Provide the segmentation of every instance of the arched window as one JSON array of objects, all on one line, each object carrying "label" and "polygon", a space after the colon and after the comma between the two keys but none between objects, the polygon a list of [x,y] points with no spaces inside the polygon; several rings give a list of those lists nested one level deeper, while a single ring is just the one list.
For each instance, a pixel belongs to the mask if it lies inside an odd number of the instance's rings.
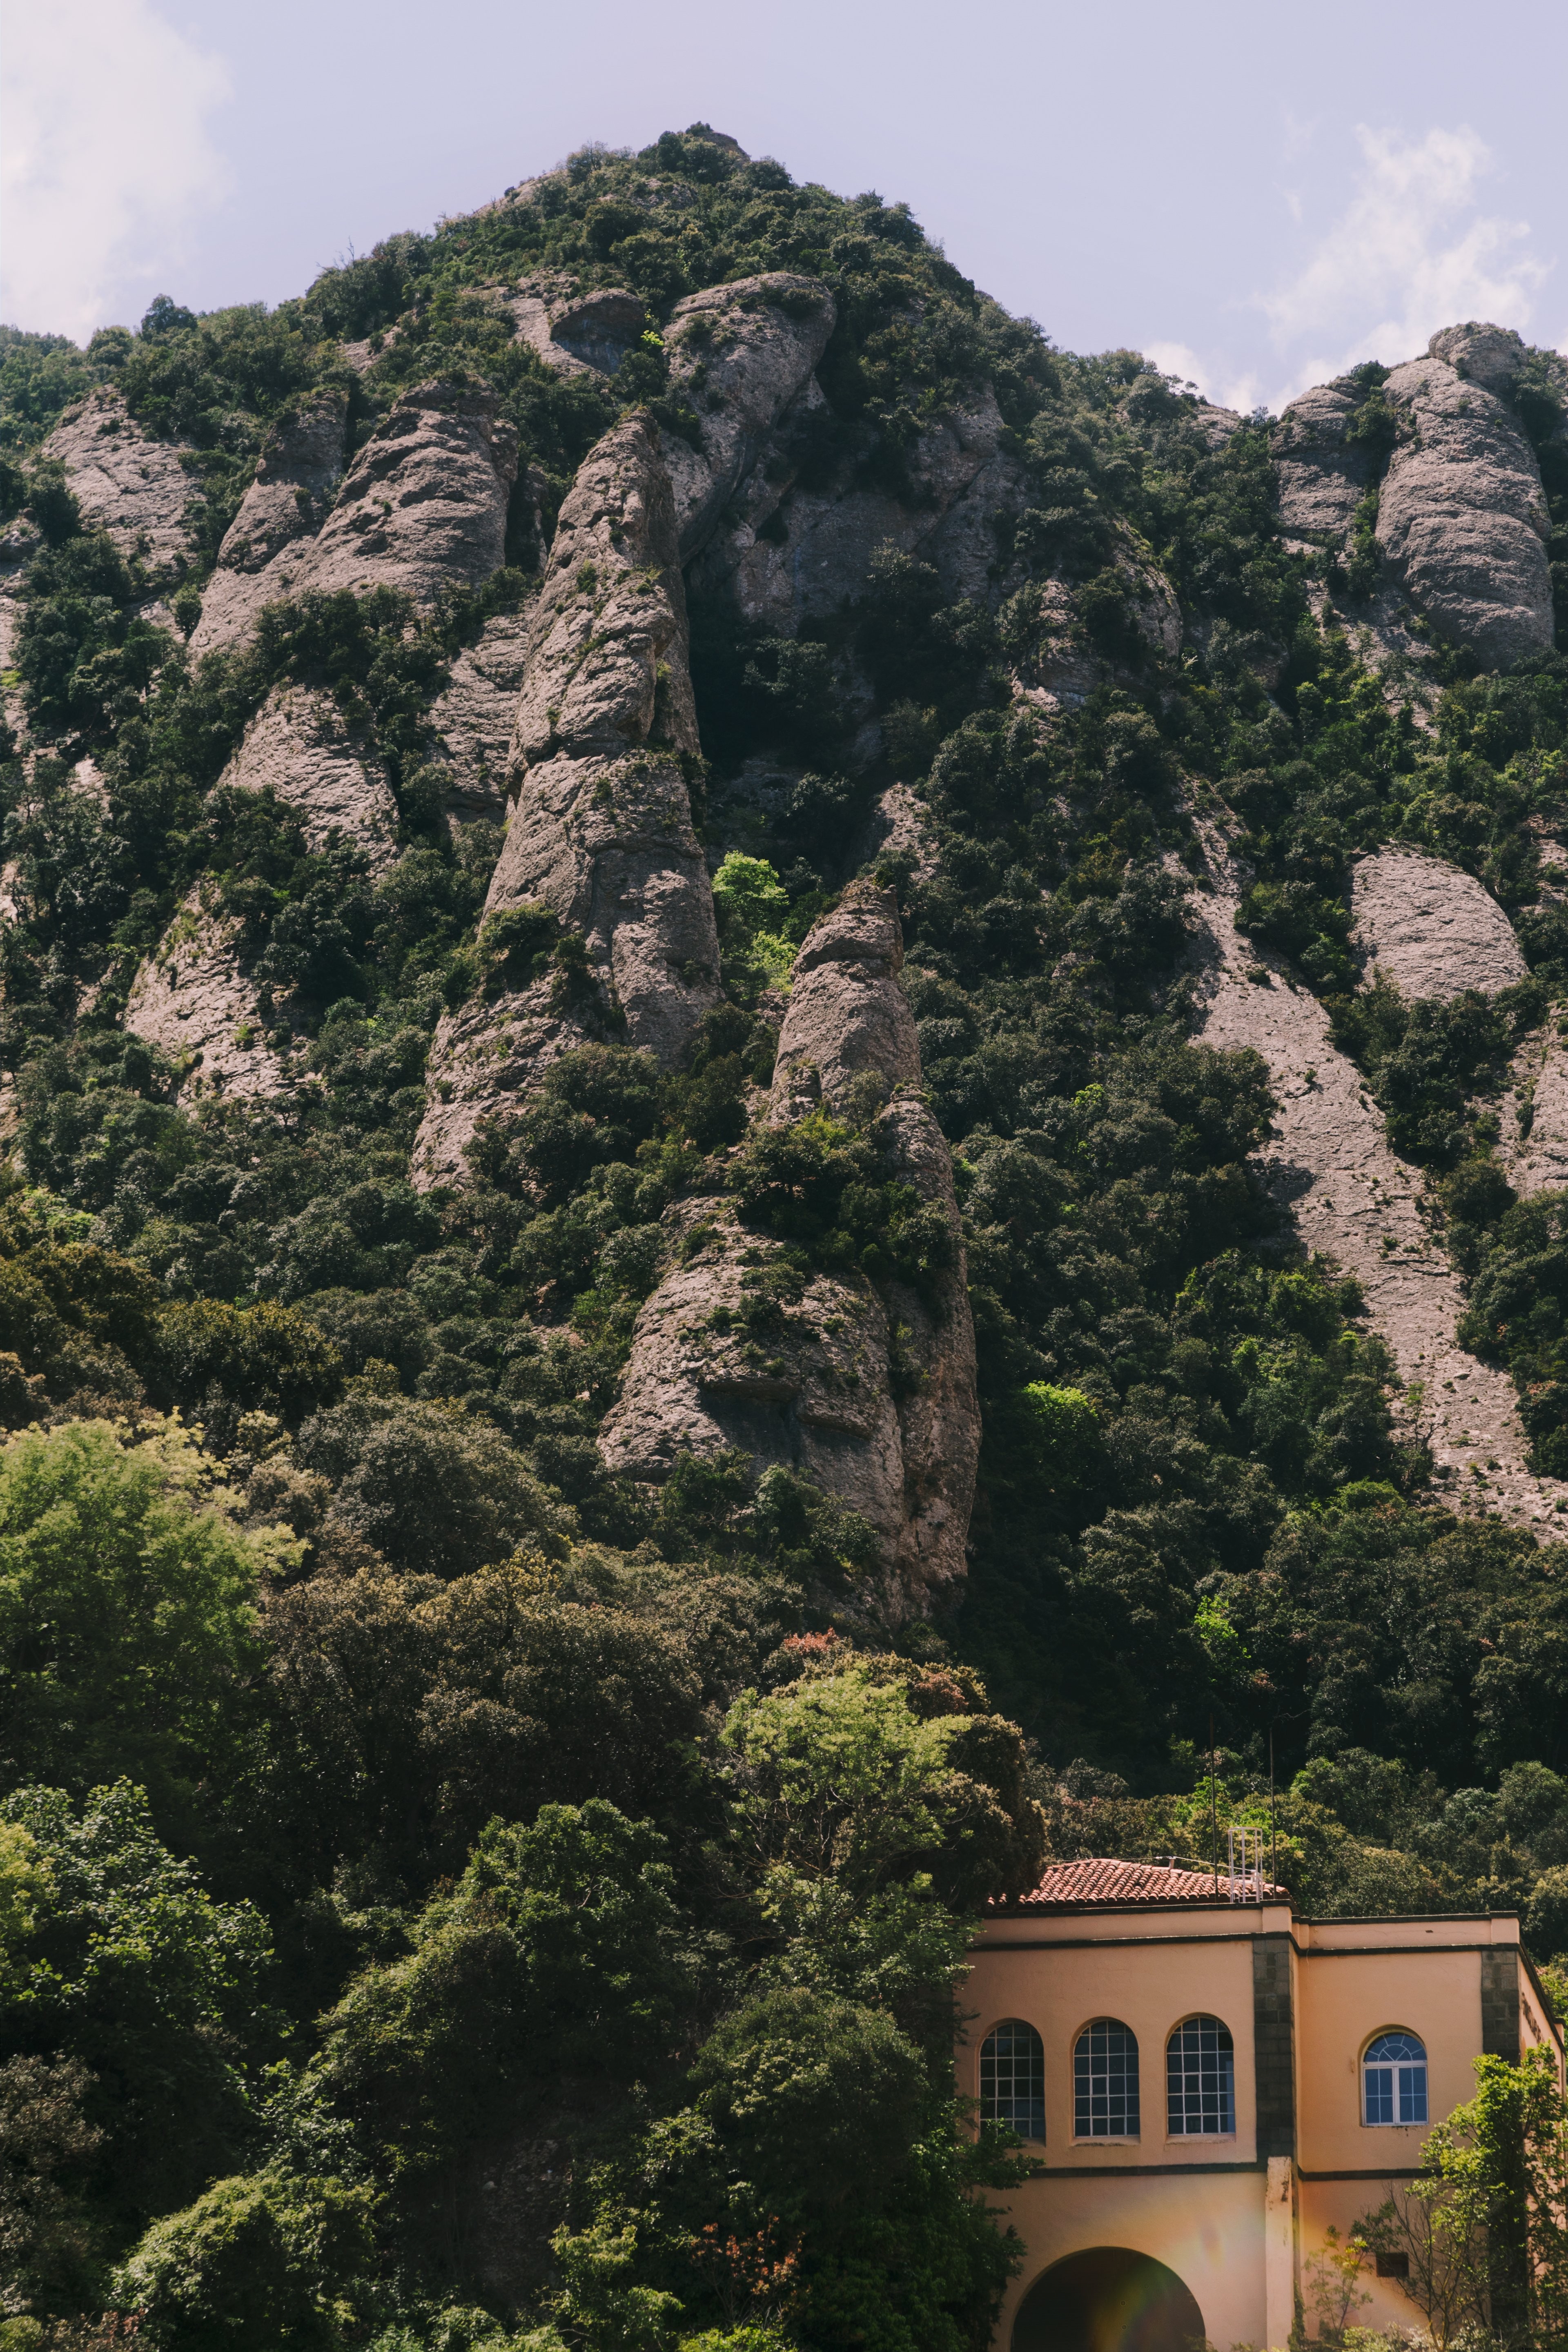
[{"label": "arched window", "polygon": [[1122,2022],[1100,2018],[1085,2028],[1076,2042],[1074,2055],[1075,2136],[1079,2137],[1136,2137],[1140,2132],[1139,2061],[1136,2038]]},{"label": "arched window", "polygon": [[1171,2135],[1230,2135],[1235,2133],[1234,2047],[1230,2032],[1216,2017],[1203,2015],[1186,2019],[1171,2035],[1167,2047],[1168,2130]]},{"label": "arched window", "polygon": [[1363,2059],[1363,2121],[1367,2126],[1426,2124],[1428,2119],[1426,2057],[1423,2042],[1406,2032],[1396,2031],[1381,2033],[1368,2045]]},{"label": "arched window", "polygon": [[1012,2019],[995,2027],[982,2044],[980,2066],[980,2112],[983,2119],[1008,2126],[1027,2140],[1044,2142],[1046,2136],[1044,2095],[1044,2052],[1041,2038],[1032,2025]]}]

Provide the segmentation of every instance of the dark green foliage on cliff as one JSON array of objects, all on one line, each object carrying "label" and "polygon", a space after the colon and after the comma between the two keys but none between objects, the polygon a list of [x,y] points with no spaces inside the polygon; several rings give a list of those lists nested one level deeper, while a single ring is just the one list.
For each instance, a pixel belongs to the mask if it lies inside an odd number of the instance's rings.
[{"label": "dark green foliage on cliff", "polygon": [[[685,2338],[710,2352],[973,2352],[1013,2258],[984,2200],[1017,2177],[1001,2141],[972,2142],[951,2092],[955,1992],[980,1906],[1035,1883],[1045,1849],[1167,1853],[1206,1835],[1210,1725],[1226,1818],[1260,1818],[1272,1740],[1291,1883],[1327,1913],[1519,1905],[1539,1959],[1568,1949],[1564,1634],[1555,1547],[1442,1507],[1354,1284],[1300,1251],[1257,1176],[1272,1110],[1262,1062],[1194,1044],[1187,899],[1198,819],[1232,813],[1254,872],[1241,929],[1323,998],[1472,1284],[1466,1342],[1513,1370],[1540,1466],[1568,1473],[1567,1261],[1557,1195],[1516,1204],[1494,1152],[1487,1091],[1568,980],[1568,919],[1542,881],[1534,821],[1568,814],[1568,672],[1559,657],[1495,678],[1437,655],[1448,686],[1426,732],[1355,659],[1356,563],[1321,583],[1280,541],[1263,423],[1219,434],[1135,352],[1068,356],[975,291],[900,205],[833,196],[696,124],[633,156],[591,149],[482,214],[390,240],[281,307],[194,315],[168,298],[80,354],[53,339],[0,335],[0,493],[38,525],[16,655],[34,758],[5,757],[1,1049],[18,1169],[0,1227],[0,1607],[9,1690],[0,1795],[0,2116],[21,2188],[0,2216],[27,2313],[133,2312],[152,2350],[626,2352]],[[995,572],[962,596],[917,551],[874,551],[859,595],[790,638],[694,597],[692,638],[728,997],[675,1072],[608,1036],[556,1060],[517,1129],[482,1132],[462,1195],[409,1182],[429,1039],[443,1013],[570,970],[573,939],[536,908],[479,923],[499,829],[448,832],[428,712],[489,614],[521,610],[542,551],[518,522],[510,571],[425,620],[388,591],[275,606],[247,652],[199,661],[145,613],[149,585],[30,453],[68,402],[111,377],[145,428],[195,446],[205,562],[272,425],[309,388],[342,382],[361,436],[407,383],[461,369],[494,385],[549,520],[584,454],[632,402],[689,436],[655,339],[606,378],[555,376],[514,332],[500,296],[536,271],[640,294],[656,330],[687,292],[775,269],[824,278],[839,310],[802,476],[910,499],[916,436],[992,394],[1024,495],[995,524]],[[984,1436],[967,1593],[940,1623],[881,1623],[876,1531],[788,1468],[688,1456],[657,1492],[610,1475],[596,1449],[643,1301],[682,1251],[679,1203],[723,1195],[756,1242],[758,1323],[784,1311],[817,1265],[931,1290],[951,1267],[951,1234],[889,1171],[875,1099],[775,1130],[752,1122],[790,953],[853,871],[873,798],[896,780],[918,801],[922,844],[880,859],[900,902],[928,1098],[953,1150],[976,1329]],[[1503,997],[1415,1005],[1358,984],[1344,885],[1352,856],[1393,839],[1477,872],[1515,917],[1532,977]],[[131,977],[195,886],[237,935],[292,1083],[279,1103],[206,1095],[120,1025]],[[398,856],[376,881],[353,842],[311,851],[292,812],[219,778],[276,686],[321,690],[398,798]],[[1561,537],[1554,381],[1541,363],[1522,395]],[[1064,583],[1089,683],[1040,712]],[[1180,600],[1180,646],[1146,617],[1150,566]],[[1373,368],[1354,430],[1376,452],[1388,428]],[[778,779],[748,803],[734,772],[753,753]]]}]

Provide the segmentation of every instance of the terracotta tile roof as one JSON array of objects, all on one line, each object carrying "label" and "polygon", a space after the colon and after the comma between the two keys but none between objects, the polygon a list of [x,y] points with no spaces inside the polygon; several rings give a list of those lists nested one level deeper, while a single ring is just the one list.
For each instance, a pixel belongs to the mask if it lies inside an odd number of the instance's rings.
[{"label": "terracotta tile roof", "polygon": [[[1215,1881],[1211,1872],[1151,1862],[1128,1862],[1108,1857],[1050,1864],[1037,1889],[1005,1908],[1052,1906],[1168,1904],[1215,1900]],[[1264,1891],[1271,1897],[1285,1898],[1285,1889],[1268,1884]],[[1227,1879],[1222,1870],[1219,1880],[1219,1899],[1227,1899]]]}]

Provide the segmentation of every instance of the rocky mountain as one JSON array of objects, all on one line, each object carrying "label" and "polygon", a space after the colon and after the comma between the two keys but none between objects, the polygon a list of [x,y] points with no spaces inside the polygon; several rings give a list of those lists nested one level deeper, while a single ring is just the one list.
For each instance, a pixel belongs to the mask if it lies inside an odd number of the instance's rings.
[{"label": "rocky mountain", "polygon": [[1075,356],[976,289],[900,204],[833,195],[700,124],[633,155],[593,147],[426,235],[397,234],[282,305],[195,315],[168,298],[88,346],[0,330],[0,1614],[14,1704],[0,1738],[0,1869],[18,1969],[0,1988],[0,2116],[22,2188],[0,2214],[7,2330],[135,2326],[157,2352],[235,2342],[605,2351],[676,2331],[714,2347],[980,2340],[1009,2254],[980,2211],[950,2084],[952,1977],[979,1904],[1034,1885],[1043,1852],[1165,1852],[1268,1801],[1302,1898],[1328,1911],[1511,1907],[1568,2001],[1568,362],[1477,321],[1246,418],[1202,401],[1130,351]]},{"label": "rocky mountain", "polygon": [[[1279,1207],[1259,1265],[1305,1248],[1385,1346],[1394,1433],[1426,1448],[1448,1498],[1539,1524],[1561,1501],[1505,1370],[1460,1347],[1468,1267],[1446,1241],[1441,1169],[1459,1148],[1512,1179],[1557,1170],[1555,1047],[1539,940],[1552,926],[1552,534],[1566,454],[1563,363],[1491,325],[1445,330],[1424,356],[1321,386],[1269,425],[1196,403],[1128,358],[1070,362],[957,279],[898,210],[773,188],[765,168],[693,135],[713,178],[575,163],[462,224],[329,275],[286,315],[153,313],[16,468],[5,593],[23,695],[12,802],[14,1129],[18,1164],[176,1297],[296,1297],[354,1370],[365,1267],[423,1264],[394,1233],[427,1231],[485,1311],[437,1319],[414,1349],[416,1391],[458,1394],[539,1455],[540,1416],[508,1399],[493,1330],[583,1346],[582,1299],[604,1299],[567,1499],[607,1528],[650,1506],[683,1461],[784,1469],[865,1524],[888,1616],[951,1608],[1002,1489],[969,1524],[981,1417],[951,1151],[984,1202],[990,1169],[1038,1154],[1046,1193],[1063,1181],[1049,1095],[1017,1072],[1016,1019],[1079,1032],[1079,1076],[1187,1038],[1261,1057],[1275,1125],[1227,1178]],[[191,1222],[112,1150],[86,1174],[48,1147],[61,1052],[103,1065],[120,1034],[147,1049],[134,1097],[226,1169],[239,1132],[330,1132],[368,1224],[280,1290],[271,1243],[218,1244],[233,1207]],[[826,1256],[747,1202],[747,1170],[793,1135],[800,1161],[847,1149],[948,1238],[916,1281],[830,1227]],[[1398,1024],[1458,1003],[1513,1024],[1442,1151],[1398,1150],[1356,1014],[1366,1003]],[[1531,703],[1528,832],[1508,846],[1435,832],[1458,711],[1504,669],[1503,707]],[[1376,739],[1373,801],[1346,820],[1342,783],[1298,841],[1265,804],[1313,747],[1328,675]],[[1001,1362],[1050,1372],[1123,1427],[1123,1396],[999,1295]],[[324,1042],[340,1030],[401,1079],[365,1129]],[[47,835],[88,833],[102,904],[83,920]],[[114,620],[82,628],[68,584],[100,549]],[[664,1141],[589,1098],[665,1086]],[[1125,906],[1133,992],[1084,936]],[[631,1236],[646,1268],[615,1307],[597,1276]],[[681,1142],[681,1090],[725,1088]],[[1334,970],[1296,939],[1307,905]],[[285,1224],[328,1213],[285,1188]],[[1070,1126],[1100,1081],[1061,1097]]]}]

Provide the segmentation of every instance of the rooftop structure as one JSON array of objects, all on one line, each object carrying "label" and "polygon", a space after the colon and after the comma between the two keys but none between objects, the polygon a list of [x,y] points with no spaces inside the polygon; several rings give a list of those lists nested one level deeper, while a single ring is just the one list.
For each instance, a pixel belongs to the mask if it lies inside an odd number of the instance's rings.
[{"label": "rooftop structure", "polygon": [[[983,2115],[1018,2129],[1041,2171],[1008,2196],[1008,2216],[1026,2249],[998,2322],[998,2352],[1185,2352],[1190,2341],[1285,2347],[1306,2260],[1419,2170],[1426,2130],[1471,2095],[1475,2057],[1549,2047],[1562,2077],[1563,2044],[1510,1914],[1313,1920],[1297,1914],[1286,1890],[1268,1881],[1249,1845],[1243,1870],[1101,1858],[1052,1864],[1031,1895],[995,1907],[973,1944],[958,2081]],[[1402,2289],[1395,2259],[1388,2274],[1367,2278],[1366,2326],[1414,2327],[1421,2316]]]}]

